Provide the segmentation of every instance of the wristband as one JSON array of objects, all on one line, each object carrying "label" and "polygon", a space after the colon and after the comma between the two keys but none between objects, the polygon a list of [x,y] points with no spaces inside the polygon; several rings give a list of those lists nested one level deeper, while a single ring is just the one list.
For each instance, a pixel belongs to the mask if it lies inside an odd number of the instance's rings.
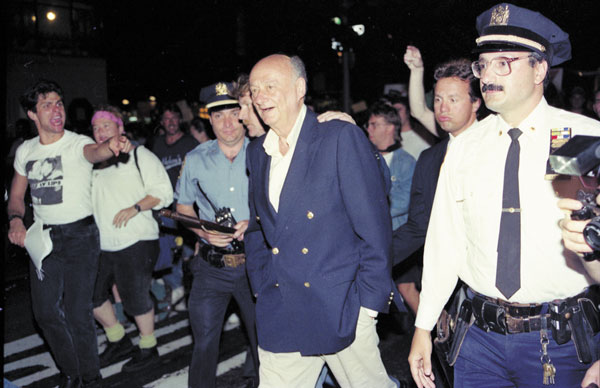
[{"label": "wristband", "polygon": [[20,215],[16,214],[13,214],[8,217],[9,224],[13,219],[17,218],[21,219],[23,222],[23,219],[24,217]]}]

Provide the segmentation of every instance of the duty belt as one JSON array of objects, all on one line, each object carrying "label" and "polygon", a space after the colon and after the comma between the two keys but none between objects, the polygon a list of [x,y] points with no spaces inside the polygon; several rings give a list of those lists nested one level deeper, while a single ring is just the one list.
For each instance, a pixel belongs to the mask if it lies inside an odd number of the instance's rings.
[{"label": "duty belt", "polygon": [[539,331],[542,327],[542,316],[547,317],[547,330],[551,325],[549,320],[550,316],[547,305],[541,304],[524,304],[512,303],[478,294],[473,292],[472,300],[473,312],[475,319],[474,324],[484,330],[489,331],[493,331],[502,334],[512,334],[535,331]]},{"label": "duty belt", "polygon": [[[550,308],[550,305],[559,305],[564,302],[575,301],[584,298],[589,299],[592,304],[596,306],[600,303],[600,296],[596,288],[590,288],[582,293],[570,298],[563,300],[556,300],[548,303],[536,304],[525,304],[513,303],[479,294],[470,289],[467,291],[468,297],[472,302],[473,314],[475,318],[475,325],[486,331],[493,331],[500,334],[513,334],[536,331],[543,329],[552,329],[552,324],[557,318]],[[598,332],[600,328],[597,317],[591,317],[589,312],[588,317],[593,332]],[[546,322],[545,328],[544,326],[543,322]]]},{"label": "duty belt", "polygon": [[205,261],[212,266],[218,268],[228,267],[231,268],[235,268],[245,263],[245,254],[243,253],[225,252],[219,248],[217,248],[207,244],[206,244],[201,247],[198,255]]}]

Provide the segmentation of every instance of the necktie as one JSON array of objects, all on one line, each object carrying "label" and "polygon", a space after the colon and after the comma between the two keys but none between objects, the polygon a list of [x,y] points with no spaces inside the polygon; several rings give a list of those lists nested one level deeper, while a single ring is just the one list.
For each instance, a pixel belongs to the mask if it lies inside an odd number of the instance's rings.
[{"label": "necktie", "polygon": [[514,128],[507,131],[512,140],[507,155],[505,166],[502,211],[498,244],[498,253],[496,279],[496,286],[508,300],[520,287],[520,261],[521,237],[519,187],[518,176],[520,147],[518,139],[522,133],[518,128]]}]

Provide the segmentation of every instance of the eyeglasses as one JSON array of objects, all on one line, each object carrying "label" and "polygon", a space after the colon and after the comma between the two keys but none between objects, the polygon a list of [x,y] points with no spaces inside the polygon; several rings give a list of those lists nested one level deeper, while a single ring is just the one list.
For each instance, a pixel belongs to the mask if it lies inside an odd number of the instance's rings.
[{"label": "eyeglasses", "polygon": [[389,123],[385,122],[381,123],[373,122],[368,122],[363,124],[363,128],[367,131],[369,127],[373,127],[377,129],[389,125]]},{"label": "eyeglasses", "polygon": [[503,57],[497,57],[488,62],[480,59],[479,61],[474,61],[471,65],[472,70],[475,77],[480,78],[484,71],[490,69],[499,76],[505,76],[511,74],[511,63],[518,60],[530,58],[533,56],[529,55],[528,56],[518,57],[513,58]]}]

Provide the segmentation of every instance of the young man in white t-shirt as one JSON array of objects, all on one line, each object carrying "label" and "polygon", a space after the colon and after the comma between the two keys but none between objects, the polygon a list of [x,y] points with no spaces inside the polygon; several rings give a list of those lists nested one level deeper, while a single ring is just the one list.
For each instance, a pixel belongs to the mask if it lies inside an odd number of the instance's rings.
[{"label": "young man in white t-shirt", "polygon": [[15,172],[11,187],[8,205],[9,231],[8,236],[11,243],[24,247],[26,230],[23,220],[25,209],[24,198],[28,184],[31,191],[35,220],[44,224],[44,228],[51,228],[50,235],[53,245],[51,253],[44,258],[41,271],[37,271],[30,262],[30,273],[32,304],[35,318],[42,330],[61,374],[60,387],[87,387],[100,386],[100,377],[97,344],[92,308],[92,295],[97,271],[99,252],[99,234],[92,215],[91,192],[91,176],[93,164],[130,150],[132,144],[124,137],[115,137],[102,144],[97,144],[90,138],[64,129],[66,117],[63,101],[63,92],[59,85],[51,81],[41,80],[25,92],[21,99],[21,103],[29,118],[35,123],[39,136],[24,142],[17,150],[14,164]]}]

